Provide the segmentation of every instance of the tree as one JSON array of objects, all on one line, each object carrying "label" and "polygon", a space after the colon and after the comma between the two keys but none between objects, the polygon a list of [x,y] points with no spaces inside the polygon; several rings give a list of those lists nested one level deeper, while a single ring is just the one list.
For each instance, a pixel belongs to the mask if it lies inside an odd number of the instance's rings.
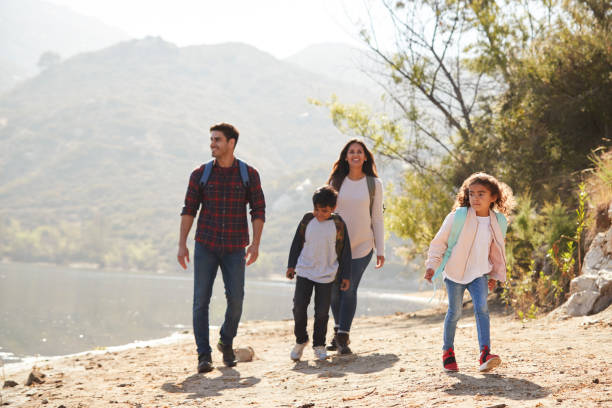
[{"label": "tree", "polygon": [[51,51],[47,51],[42,53],[39,59],[37,64],[40,69],[44,70],[49,68],[60,63],[61,61],[61,57],[58,53]]},{"label": "tree", "polygon": [[608,101],[610,93],[610,8],[604,0],[565,1],[417,0],[409,2],[380,0],[395,30],[395,44],[390,48],[377,40],[375,24],[361,30],[362,36],[381,69],[375,76],[384,90],[390,105],[384,114],[375,114],[362,105],[344,105],[334,98],[325,104],[330,110],[334,122],[341,131],[362,136],[371,142],[376,152],[405,164],[408,174],[390,202],[390,217],[404,220],[390,224],[393,230],[413,240],[418,248],[422,248],[441,221],[409,216],[399,203],[404,195],[410,194],[416,208],[426,208],[427,203],[417,204],[418,200],[430,201],[433,197],[417,188],[450,192],[441,200],[445,201],[469,174],[482,170],[493,173],[510,184],[519,193],[531,191],[538,209],[548,200],[575,200],[576,174],[588,164],[588,153],[599,145],[608,143],[612,105]]}]

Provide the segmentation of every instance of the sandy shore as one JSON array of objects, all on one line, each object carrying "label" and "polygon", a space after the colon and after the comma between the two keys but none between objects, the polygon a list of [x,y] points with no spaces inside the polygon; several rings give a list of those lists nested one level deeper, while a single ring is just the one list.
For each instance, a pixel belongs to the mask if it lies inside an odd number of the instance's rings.
[{"label": "sandy shore", "polygon": [[295,363],[287,357],[293,343],[292,321],[250,321],[241,325],[235,346],[252,346],[256,354],[255,361],[242,363],[234,368],[223,367],[219,352],[213,355],[215,370],[207,374],[196,374],[195,346],[191,336],[179,336],[171,343],[102,353],[92,353],[39,362],[38,367],[46,376],[43,384],[24,386],[31,367],[5,368],[2,380],[15,380],[19,385],[2,389],[0,405],[30,407],[224,407],[494,407],[612,407],[612,359],[607,355],[612,348],[612,307],[595,316],[559,320],[549,317],[523,323],[499,311],[491,311],[493,351],[501,356],[503,364],[491,374],[478,373],[478,346],[472,309],[467,306],[458,327],[455,345],[460,372],[448,375],[441,370],[441,342],[444,311],[440,308],[409,314],[398,313],[390,316],[359,318],[354,321],[351,346],[357,355],[340,358],[334,356],[323,362],[316,362],[309,347],[302,361]]}]

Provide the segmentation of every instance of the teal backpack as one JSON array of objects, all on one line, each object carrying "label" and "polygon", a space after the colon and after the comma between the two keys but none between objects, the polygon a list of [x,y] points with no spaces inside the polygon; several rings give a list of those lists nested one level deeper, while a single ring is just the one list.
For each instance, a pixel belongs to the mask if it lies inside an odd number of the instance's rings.
[{"label": "teal backpack", "polygon": [[[447,262],[451,255],[452,251],[458,240],[460,234],[465,223],[467,215],[468,207],[458,207],[455,211],[452,227],[447,244],[447,248],[440,265],[436,270],[434,275],[432,281],[440,277],[445,267]],[[496,217],[503,236],[505,239],[508,223],[506,217],[501,213],[495,212]],[[434,293],[435,291],[435,281],[434,283]]]}]

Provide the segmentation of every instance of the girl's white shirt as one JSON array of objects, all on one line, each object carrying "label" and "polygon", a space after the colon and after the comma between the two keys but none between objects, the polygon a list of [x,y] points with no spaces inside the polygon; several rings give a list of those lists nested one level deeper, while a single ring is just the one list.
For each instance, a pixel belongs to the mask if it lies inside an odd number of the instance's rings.
[{"label": "girl's white shirt", "polygon": [[305,231],[305,242],[297,261],[295,269],[298,276],[305,278],[318,283],[330,283],[335,279],[339,264],[335,246],[336,244],[336,226],[333,220],[330,219],[320,222],[314,217],[308,224]]},{"label": "girl's white shirt", "polygon": [[337,207],[335,212],[339,214],[347,225],[351,245],[352,259],[363,258],[375,247],[377,256],[384,256],[384,233],[383,210],[383,186],[380,178],[375,178],[375,192],[372,209],[372,213],[370,217],[370,199],[366,177],[355,181],[345,177],[338,194]]},{"label": "girl's white shirt", "polygon": [[[482,217],[476,216],[478,224],[475,238],[471,250],[469,254],[465,273],[462,279],[458,279],[447,276],[445,271],[443,277],[460,284],[467,284],[484,275],[488,274],[492,271],[493,265],[490,261],[489,257],[489,253],[493,237],[491,231],[491,221],[489,216]],[[448,221],[449,216],[445,221]]]}]

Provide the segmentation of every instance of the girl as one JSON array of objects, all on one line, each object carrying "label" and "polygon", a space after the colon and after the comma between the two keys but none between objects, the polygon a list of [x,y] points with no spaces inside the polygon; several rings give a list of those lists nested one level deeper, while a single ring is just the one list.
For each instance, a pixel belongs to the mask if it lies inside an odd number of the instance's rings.
[{"label": "girl", "polygon": [[489,371],[501,363],[499,356],[490,353],[490,331],[487,301],[488,289],[493,290],[497,281],[504,282],[506,278],[505,243],[504,239],[507,222],[504,216],[509,214],[514,206],[514,199],[510,187],[485,173],[475,173],[465,180],[458,193],[452,212],[445,219],[440,229],[430,244],[424,278],[430,282],[435,274],[442,272],[448,295],[448,309],[444,323],[443,366],[446,371],[458,371],[453,348],[457,322],[461,316],[463,295],[466,288],[470,293],[473,303],[480,349],[479,371]]},{"label": "girl", "polygon": [[362,276],[373,255],[373,248],[376,248],[376,268],[382,267],[384,262],[383,192],[382,183],[378,177],[373,155],[363,142],[357,139],[352,139],[343,148],[338,159],[334,165],[329,178],[328,183],[338,191],[338,199],[336,211],[346,223],[350,240],[352,253],[350,287],[347,291],[341,291],[339,281],[335,284],[332,293],[331,307],[335,323],[334,330],[335,334],[331,344],[327,349],[333,351],[338,350],[338,354],[352,354],[349,345],[349,334],[357,303],[357,290]]}]

